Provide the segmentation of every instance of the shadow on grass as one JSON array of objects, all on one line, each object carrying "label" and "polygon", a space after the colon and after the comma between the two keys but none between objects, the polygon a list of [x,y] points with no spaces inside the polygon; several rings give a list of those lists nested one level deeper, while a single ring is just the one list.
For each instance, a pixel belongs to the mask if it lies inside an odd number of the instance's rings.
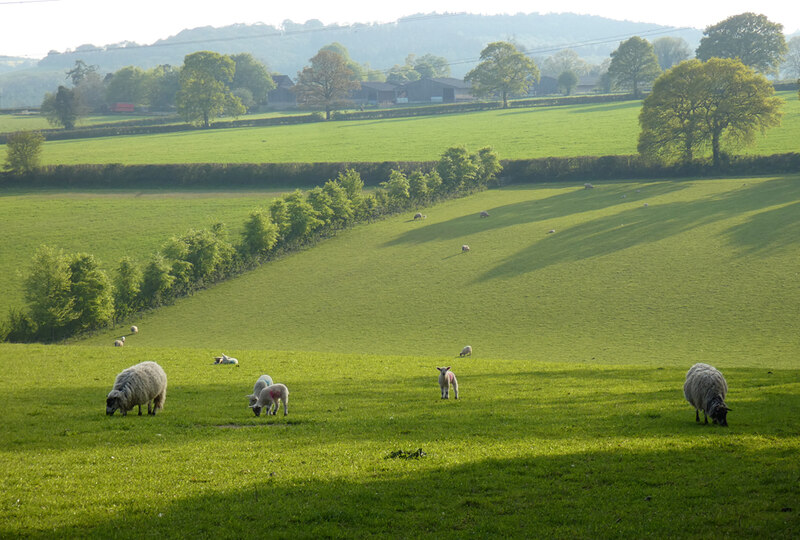
[{"label": "shadow on grass", "polygon": [[[212,484],[193,484],[191,472],[175,474],[184,494],[181,498],[162,500],[156,492],[151,499],[135,504],[117,496],[113,518],[95,512],[96,518],[44,530],[13,528],[13,521],[3,520],[0,537],[26,536],[116,538],[435,538],[448,537],[516,538],[703,537],[734,537],[795,538],[800,526],[797,485],[799,467],[794,448],[748,448],[716,432],[686,448],[636,448],[623,441],[610,443],[609,448],[505,458],[492,456],[491,446],[486,447],[486,457],[466,463],[456,462],[438,445],[423,447],[428,456],[415,460],[389,460],[384,457],[395,448],[389,446],[373,453],[361,478],[331,475],[296,478],[276,465],[266,478],[243,477],[240,489],[215,491]],[[229,462],[228,466],[238,470],[246,465]]]}]

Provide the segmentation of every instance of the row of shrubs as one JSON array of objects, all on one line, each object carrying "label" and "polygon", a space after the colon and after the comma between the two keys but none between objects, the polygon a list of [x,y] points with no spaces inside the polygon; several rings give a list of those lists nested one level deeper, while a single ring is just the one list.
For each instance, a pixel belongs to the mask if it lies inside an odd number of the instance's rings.
[{"label": "row of shrubs", "polygon": [[41,246],[34,256],[24,282],[26,309],[11,309],[5,324],[0,325],[0,341],[24,342],[61,340],[79,333],[109,326],[142,310],[156,308],[217,282],[230,278],[280,255],[306,247],[349,226],[483,189],[493,182],[501,168],[497,155],[488,148],[471,154],[465,148],[451,148],[427,171],[420,168],[391,170],[378,189],[364,194],[364,184],[358,172],[350,169],[306,192],[298,190],[272,200],[268,206],[252,211],[245,221],[241,238],[229,239],[224,223],[216,223],[205,229],[192,229],[180,236],[171,237],[143,266],[126,256],[118,262],[113,278],[109,278],[91,254],[68,254],[52,247]]},{"label": "row of shrubs", "polygon": [[[140,165],[64,165],[43,167],[29,174],[0,173],[0,187],[39,187],[56,188],[65,187],[134,189],[188,187],[218,188],[243,187],[278,188],[322,185],[326,179],[333,178],[345,170],[356,171],[366,186],[377,186],[389,176],[392,170],[432,169],[434,162],[373,162],[351,163],[339,163],[192,164]],[[726,156],[717,168],[707,159],[672,165],[658,164],[635,155],[590,156],[517,160],[504,160],[502,183],[529,183],[575,181],[593,181],[609,179],[699,177],[723,174],[743,175],[792,173],[800,170],[800,153],[789,153],[767,156]]]}]

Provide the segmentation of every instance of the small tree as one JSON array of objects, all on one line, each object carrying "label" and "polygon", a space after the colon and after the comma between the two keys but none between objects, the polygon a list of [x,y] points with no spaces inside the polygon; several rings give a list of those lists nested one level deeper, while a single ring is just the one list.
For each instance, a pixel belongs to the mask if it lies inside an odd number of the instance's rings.
[{"label": "small tree", "polygon": [[66,330],[77,317],[74,298],[71,293],[71,274],[69,261],[62,251],[46,246],[41,246],[35,253],[30,266],[24,284],[25,299],[28,305],[30,317],[43,339],[53,340],[66,336]]},{"label": "small tree", "polygon": [[390,210],[394,211],[402,209],[407,207],[410,201],[409,185],[409,181],[405,174],[401,171],[395,170],[391,170],[389,180],[380,184],[386,191]]},{"label": "small tree", "polygon": [[38,167],[42,149],[44,138],[39,132],[27,131],[19,131],[8,136],[6,146],[6,159],[5,168],[10,172],[18,174],[27,173],[31,172]]},{"label": "small tree", "polygon": [[88,254],[76,254],[71,259],[70,264],[71,280],[70,293],[73,299],[73,308],[76,316],[71,329],[73,333],[108,326],[114,320],[114,304],[111,283],[106,274],[100,268],[93,256]]},{"label": "small tree", "polygon": [[170,298],[172,286],[175,281],[175,277],[170,274],[170,266],[161,254],[156,254],[144,269],[141,288],[141,295],[142,301],[145,306],[154,307],[160,306]]},{"label": "small tree", "polygon": [[481,62],[465,76],[465,81],[471,82],[473,93],[479,97],[494,95],[499,95],[503,102],[503,108],[508,108],[508,97],[513,94],[526,94],[532,85],[539,81],[540,74],[535,62],[517,49],[513,44],[506,42],[493,42],[483,49],[480,56]]},{"label": "small tree", "polygon": [[353,70],[348,65],[347,60],[335,51],[322,49],[310,60],[311,65],[304,68],[298,75],[297,83],[293,88],[299,104],[309,109],[325,111],[326,120],[330,120],[332,111],[342,108],[349,103],[348,97],[352,91],[358,89],[360,85]]},{"label": "small tree", "polygon": [[323,225],[323,221],[318,218],[315,210],[300,190],[297,190],[285,196],[286,208],[290,224],[287,238],[289,242],[301,243],[307,239],[313,232]]},{"label": "small tree", "polygon": [[564,71],[559,75],[558,80],[558,85],[562,92],[566,95],[571,95],[572,91],[576,88],[578,81],[578,77],[574,72],[570,71]]},{"label": "small tree", "polygon": [[427,201],[430,195],[430,190],[428,184],[428,176],[417,168],[408,175],[408,191],[410,199],[416,203],[423,203]]},{"label": "small tree", "polygon": [[79,116],[80,108],[79,100],[73,90],[60,85],[55,94],[47,93],[41,106],[41,112],[46,118],[51,125],[62,126],[69,131],[74,128]]},{"label": "small tree", "polygon": [[141,294],[142,272],[131,257],[124,257],[120,260],[114,280],[114,289],[113,287],[115,312],[118,319],[124,318],[138,311],[141,307]]},{"label": "small tree", "polygon": [[231,58],[214,52],[202,51],[186,55],[180,77],[180,89],[176,97],[176,101],[179,113],[186,121],[199,123],[205,127],[210,127],[211,120],[222,115],[238,116],[246,112],[245,108],[240,99],[234,96],[229,87],[233,80],[235,72],[235,63]]},{"label": "small tree", "polygon": [[334,212],[331,221],[331,225],[335,227],[342,227],[351,221],[354,215],[353,204],[349,198],[346,190],[337,180],[329,180],[324,184],[323,189],[329,199],[330,208]]},{"label": "small tree", "polygon": [[638,98],[640,94],[640,85],[652,82],[661,72],[653,47],[648,41],[638,36],[635,36],[623,42],[611,55],[612,60],[609,66],[608,73],[616,85],[623,88],[631,88],[634,96]]},{"label": "small tree", "polygon": [[242,235],[242,251],[248,255],[253,256],[265,255],[274,247],[278,239],[278,227],[271,221],[269,213],[261,209],[258,209],[251,212],[248,219],[245,223]]},{"label": "small tree", "polygon": [[453,194],[458,192],[462,187],[474,185],[478,170],[476,163],[469,154],[466,148],[462,147],[451,147],[443,153],[436,165],[436,170],[441,178],[442,182],[440,188],[444,193]]}]

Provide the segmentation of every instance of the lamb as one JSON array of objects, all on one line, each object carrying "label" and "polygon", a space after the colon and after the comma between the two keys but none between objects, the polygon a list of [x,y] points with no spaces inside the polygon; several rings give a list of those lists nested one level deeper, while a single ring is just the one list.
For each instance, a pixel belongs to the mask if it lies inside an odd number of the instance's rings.
[{"label": "lamb", "polygon": [[489,217],[489,213],[486,211],[481,211],[479,215],[481,219],[482,218],[487,218]]},{"label": "lamb", "polygon": [[437,367],[436,369],[440,372],[439,377],[439,383],[442,395],[441,399],[449,399],[449,391],[451,384],[455,394],[455,399],[458,399],[458,383],[455,374],[451,371],[449,366],[447,367]]},{"label": "lamb", "polygon": [[106,414],[112,416],[117,409],[121,411],[122,416],[126,416],[128,411],[138,405],[138,415],[142,415],[141,405],[147,404],[148,415],[155,415],[157,410],[163,408],[166,397],[167,381],[166,372],[155,362],[147,361],[135,365],[122,371],[116,377],[113,388],[108,394],[106,404]]},{"label": "lamb", "polygon": [[238,366],[238,362],[237,358],[229,357],[223,353],[222,356],[216,357],[215,358],[214,364],[234,364]]},{"label": "lamb", "polygon": [[707,364],[697,363],[691,367],[687,373],[684,388],[684,395],[687,400],[696,410],[696,422],[700,422],[699,417],[699,410],[704,411],[705,424],[708,424],[708,415],[712,418],[713,422],[725,427],[728,426],[726,417],[729,410],[724,401],[728,388],[724,376],[715,368]]},{"label": "lamb", "polygon": [[260,416],[261,409],[265,406],[268,406],[267,415],[275,415],[279,407],[279,402],[282,401],[284,409],[284,416],[288,415],[288,404],[289,392],[287,387],[284,384],[278,383],[263,388],[260,392],[255,404],[250,406],[253,410],[256,416]]},{"label": "lamb", "polygon": [[133,324],[130,328],[131,335],[132,334],[137,334],[138,332],[138,327],[134,325]]},{"label": "lamb", "polygon": [[462,253],[466,253],[470,251],[470,247],[467,245],[462,245]]},{"label": "lamb", "polygon": [[427,217],[420,213],[416,213],[413,219],[416,220],[421,219],[425,219],[423,218]]},{"label": "lamb", "polygon": [[466,345],[461,351],[459,355],[461,357],[467,356],[471,356],[472,352],[472,348],[470,345]]},{"label": "lamb", "polygon": [[[273,379],[268,375],[264,374],[259,377],[254,386],[254,389],[252,394],[245,396],[248,398],[250,407],[254,407],[258,401],[258,397],[263,389],[272,385],[273,385]],[[253,408],[253,411],[256,416],[260,416],[261,408],[259,407],[257,408]]]}]

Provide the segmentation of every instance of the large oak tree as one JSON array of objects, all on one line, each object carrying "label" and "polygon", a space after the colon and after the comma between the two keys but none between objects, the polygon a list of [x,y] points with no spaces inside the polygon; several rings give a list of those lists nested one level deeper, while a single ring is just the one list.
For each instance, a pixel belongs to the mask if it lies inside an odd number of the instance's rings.
[{"label": "large oak tree", "polygon": [[297,82],[293,89],[296,94],[298,103],[308,109],[325,111],[326,119],[330,119],[332,111],[346,106],[349,102],[348,98],[351,92],[359,88],[359,83],[356,79],[356,75],[348,65],[347,60],[341,55],[331,50],[323,49],[310,59],[311,65],[306,67],[299,73]]},{"label": "large oak tree", "polygon": [[635,36],[623,42],[611,55],[611,61],[608,71],[609,75],[616,86],[631,89],[635,97],[639,97],[641,85],[651,83],[661,72],[653,46],[646,39]]},{"label": "large oak tree", "polygon": [[766,16],[748,12],[733,16],[717,24],[706,28],[696,52],[697,59],[704,61],[714,57],[721,58],[738,58],[745,65],[767,74],[776,72],[787,50],[782,25],[768,20]]},{"label": "large oak tree", "polygon": [[471,83],[473,93],[478,97],[499,95],[503,102],[503,108],[508,108],[508,99],[510,95],[527,94],[529,90],[540,78],[539,70],[534,61],[516,48],[511,42],[493,42],[486,46],[481,53],[480,58],[481,62],[465,76],[464,80]]}]

